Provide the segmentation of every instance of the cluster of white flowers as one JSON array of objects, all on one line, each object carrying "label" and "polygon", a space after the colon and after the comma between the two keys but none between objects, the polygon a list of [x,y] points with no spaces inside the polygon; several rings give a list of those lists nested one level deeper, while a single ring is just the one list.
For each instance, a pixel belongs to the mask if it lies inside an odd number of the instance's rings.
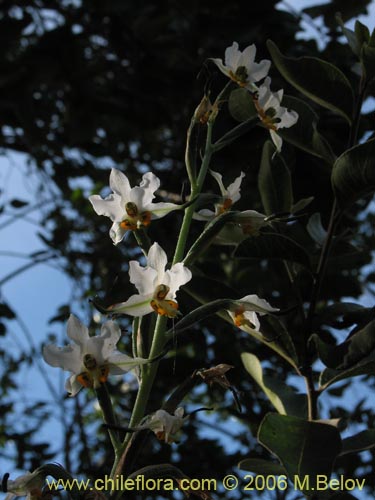
[{"label": "cluster of white flowers", "polygon": [[[277,150],[280,151],[282,146],[282,139],[277,132],[280,128],[288,128],[294,125],[298,119],[297,111],[289,110],[281,105],[283,94],[283,88],[276,92],[272,92],[270,88],[271,79],[267,76],[271,65],[270,60],[263,60],[259,63],[255,63],[256,48],[254,44],[249,46],[241,53],[237,42],[233,42],[232,46],[228,47],[225,51],[224,64],[221,59],[212,59],[219,69],[223,73],[240,86],[247,89],[251,93],[258,116],[262,123],[269,131]],[[263,83],[259,87],[255,84],[264,79]]]}]

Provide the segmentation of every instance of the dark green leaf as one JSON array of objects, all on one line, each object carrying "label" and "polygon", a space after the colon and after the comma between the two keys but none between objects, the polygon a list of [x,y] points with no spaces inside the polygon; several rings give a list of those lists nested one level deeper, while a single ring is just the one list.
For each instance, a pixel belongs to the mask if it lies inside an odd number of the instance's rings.
[{"label": "dark green leaf", "polygon": [[230,113],[234,119],[240,122],[244,122],[248,120],[252,120],[253,118],[257,118],[257,112],[255,107],[253,103],[253,100],[249,91],[243,88],[239,88],[232,91],[229,97],[228,107]]},{"label": "dark green leaf", "polygon": [[293,202],[293,197],[291,177],[289,169],[280,155],[275,155],[275,147],[271,141],[266,141],[263,148],[260,170],[258,176],[258,186],[265,211],[267,215],[269,215],[280,212],[290,212]]},{"label": "dark green leaf", "polygon": [[317,103],[343,116],[350,124],[352,119],[353,107],[353,92],[350,83],[344,74],[334,65],[320,59],[311,57],[289,58],[284,56],[272,41],[268,40],[267,45],[274,63],[284,78],[298,90]]},{"label": "dark green leaf", "polygon": [[253,259],[281,259],[296,262],[308,268],[310,267],[309,258],[303,247],[290,238],[281,234],[271,233],[263,233],[256,237],[251,237],[247,239],[239,245],[235,253],[236,258]]},{"label": "dark green leaf", "polygon": [[314,213],[310,218],[307,224],[306,228],[308,232],[311,237],[319,246],[323,245],[327,235],[327,231],[323,228],[321,220],[321,215],[318,213]]},{"label": "dark green leaf", "polygon": [[345,26],[343,21],[342,18],[341,13],[337,13],[335,17],[336,17],[336,20],[340,26],[344,35],[346,38],[350,47],[355,55],[359,58],[360,56],[361,46],[358,42],[357,36],[356,36],[355,32]]},{"label": "dark green leaf", "polygon": [[284,383],[274,375],[272,376],[268,375],[263,371],[262,366],[258,358],[254,355],[250,353],[242,353],[241,358],[246,370],[251,375],[267,396],[277,411],[283,415],[289,415],[306,418],[307,412],[307,407],[306,396],[301,394],[297,394],[291,387]]},{"label": "dark green leaf", "polygon": [[340,455],[346,455],[344,454],[355,453],[361,451],[370,449],[375,447],[375,429],[368,429],[350,437],[343,439],[342,444],[342,450]]},{"label": "dark green leaf", "polygon": [[282,102],[283,106],[295,110],[298,114],[298,120],[291,128],[281,128],[278,132],[283,139],[297,147],[307,152],[324,160],[331,166],[335,160],[335,156],[330,146],[325,138],[317,131],[318,116],[309,105],[300,99],[290,96],[284,96]]},{"label": "dark green leaf", "polygon": [[286,475],[286,471],[284,467],[277,463],[262,459],[258,458],[249,458],[241,461],[238,465],[241,470],[245,470],[260,475]]},{"label": "dark green leaf", "polygon": [[361,59],[364,69],[364,75],[367,81],[371,81],[375,76],[375,48],[367,44],[363,44],[361,52]]},{"label": "dark green leaf", "polygon": [[341,449],[341,441],[339,432],[336,427],[321,423],[308,421],[295,417],[273,414],[268,414],[263,420],[259,428],[258,437],[259,442],[279,458],[280,462],[285,468],[290,478],[297,476],[302,480],[309,475],[309,486],[306,490],[313,489],[316,485],[316,475],[323,475],[329,478],[331,474],[334,462]]},{"label": "dark green leaf", "polygon": [[354,202],[375,191],[375,138],[362,144],[356,146],[343,153],[335,162],[332,173],[332,185],[340,207],[344,209]]}]

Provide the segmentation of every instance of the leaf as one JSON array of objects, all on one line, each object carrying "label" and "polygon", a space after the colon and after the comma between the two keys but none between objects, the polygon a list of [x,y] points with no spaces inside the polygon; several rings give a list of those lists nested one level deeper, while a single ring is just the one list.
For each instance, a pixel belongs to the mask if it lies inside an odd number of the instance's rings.
[{"label": "leaf", "polygon": [[335,426],[309,421],[295,417],[276,414],[267,414],[263,420],[258,431],[258,441],[270,451],[277,456],[287,471],[289,477],[293,479],[297,476],[302,480],[309,475],[309,488],[313,489],[316,485],[316,476],[321,475],[330,477],[335,459],[341,450],[341,441],[339,432]]},{"label": "leaf", "polygon": [[375,138],[362,144],[356,146],[343,153],[336,161],[333,167],[332,176],[332,186],[340,207],[344,209],[348,207],[356,201],[371,193],[375,190]]},{"label": "leaf", "polygon": [[342,440],[342,450],[340,456],[348,454],[353,453],[371,449],[375,447],[375,429],[368,429],[357,434],[349,437]]},{"label": "leaf", "polygon": [[361,60],[363,65],[364,71],[364,75],[367,81],[371,81],[375,76],[375,47],[370,46],[366,43],[362,46],[361,55]]},{"label": "leaf", "polygon": [[235,256],[238,258],[249,259],[268,259],[272,260],[277,259],[292,261],[300,264],[307,268],[310,268],[310,264],[309,257],[303,247],[290,238],[281,234],[271,233],[263,233],[256,237],[251,237],[247,239],[240,244],[235,252]]},{"label": "leaf", "polygon": [[244,122],[256,118],[258,121],[258,115],[256,109],[254,105],[253,100],[249,91],[243,88],[239,88],[232,91],[229,97],[228,107],[231,115],[234,119],[240,122]]},{"label": "leaf", "polygon": [[275,65],[285,79],[298,90],[318,104],[335,112],[344,117],[351,125],[353,109],[353,92],[350,83],[344,74],[334,65],[318,58],[309,57],[291,58],[285,57],[271,40],[267,40],[267,46]]},{"label": "leaf", "polygon": [[293,202],[292,182],[290,172],[281,155],[274,155],[275,151],[275,147],[271,141],[266,141],[263,148],[260,170],[258,176],[258,187],[264,208],[267,215],[269,215],[280,212],[290,212]]},{"label": "leaf", "polygon": [[[244,121],[232,129],[230,130],[215,143],[213,145],[213,151],[216,152],[220,150],[230,144],[235,140],[248,132],[253,128],[259,123],[259,119],[257,115]],[[242,88],[238,90],[243,90]]]},{"label": "leaf", "polygon": [[283,139],[304,151],[322,159],[331,166],[336,158],[328,142],[317,130],[318,116],[307,103],[295,97],[285,95],[282,101],[282,105],[290,109],[295,110],[298,114],[298,120],[291,128],[282,128],[277,132]]},{"label": "leaf", "polygon": [[245,470],[256,474],[263,475],[286,475],[286,471],[284,467],[277,463],[262,459],[258,458],[249,458],[241,461],[238,466],[241,470]]},{"label": "leaf", "polygon": [[275,408],[280,414],[298,416],[296,417],[306,418],[307,408],[306,398],[304,395],[295,393],[292,388],[274,376],[270,376],[264,373],[259,359],[254,355],[250,353],[242,353],[241,358],[247,372],[251,375],[267,396]]},{"label": "leaf", "polygon": [[345,26],[342,18],[341,13],[337,13],[335,17],[337,22],[340,26],[344,35],[346,38],[350,47],[355,55],[359,58],[360,57],[360,53],[361,47],[359,43],[355,32]]},{"label": "leaf", "polygon": [[295,214],[301,211],[311,203],[314,199],[314,197],[312,196],[310,197],[301,199],[292,206],[291,213],[294,214]]}]

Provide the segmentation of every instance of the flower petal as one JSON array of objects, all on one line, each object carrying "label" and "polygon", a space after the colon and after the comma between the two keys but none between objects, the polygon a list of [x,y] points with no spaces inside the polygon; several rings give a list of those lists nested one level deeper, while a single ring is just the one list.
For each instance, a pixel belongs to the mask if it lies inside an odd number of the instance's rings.
[{"label": "flower petal", "polygon": [[268,312],[275,312],[280,310],[271,306],[266,300],[261,298],[255,294],[251,294],[237,300],[242,303],[240,304],[244,307],[245,311],[257,311],[260,315],[264,315]]},{"label": "flower petal", "polygon": [[89,201],[90,201],[94,209],[98,215],[103,215],[109,217],[113,221],[121,221],[124,214],[124,208],[121,203],[121,198],[116,194],[110,194],[109,196],[103,199],[100,195],[93,195],[89,197]]},{"label": "flower petal", "polygon": [[154,193],[160,186],[160,179],[156,175],[151,172],[148,172],[143,175],[142,180],[140,184],[140,188],[144,190],[143,202],[145,206],[152,202],[154,198]]},{"label": "flower petal", "polygon": [[54,367],[58,367],[76,374],[80,373],[82,368],[82,359],[81,350],[79,346],[75,345],[69,345],[64,347],[60,347],[52,344],[43,347],[43,351],[42,353],[45,361],[50,365]]},{"label": "flower petal", "polygon": [[173,265],[172,268],[165,273],[166,277],[165,284],[170,287],[169,294],[168,292],[168,297],[175,298],[176,293],[179,289],[182,286],[192,279],[192,275],[191,271],[181,262]]},{"label": "flower petal", "polygon": [[68,392],[70,397],[74,397],[82,388],[83,387],[78,381],[76,377],[76,374],[74,374],[66,380],[65,387],[66,391]]},{"label": "flower petal", "polygon": [[134,284],[138,290],[141,295],[146,295],[153,294],[156,287],[158,283],[158,275],[157,270],[149,266],[143,267],[136,261],[130,261],[129,266],[129,270],[130,282]]},{"label": "flower petal", "polygon": [[278,135],[276,131],[273,130],[269,130],[271,137],[272,140],[276,148],[277,152],[281,152],[283,142],[282,138]]},{"label": "flower petal", "polygon": [[209,171],[211,175],[212,175],[219,185],[219,186],[222,196],[227,196],[227,191],[223,184],[222,179],[222,175],[219,173],[210,169]]},{"label": "flower petal", "polygon": [[239,47],[238,43],[234,41],[231,46],[226,48],[224,62],[225,60],[225,65],[231,69],[235,72],[239,65],[238,63],[239,63],[241,56],[241,52],[239,51]]},{"label": "flower petal", "polygon": [[121,242],[127,231],[127,230],[122,228],[119,222],[114,222],[109,232],[111,238],[114,244],[116,245]]},{"label": "flower petal", "polygon": [[152,218],[154,219],[158,219],[163,217],[172,211],[181,209],[181,207],[182,206],[171,203],[160,202],[156,203],[152,203],[148,205],[145,205],[145,209],[146,211],[150,211],[152,214]]},{"label": "flower petal", "polygon": [[158,272],[158,284],[162,284],[167,263],[168,262],[166,253],[164,251],[156,241],[150,248],[148,253],[147,260],[147,264]]},{"label": "flower petal", "polygon": [[206,221],[210,221],[217,215],[211,210],[207,209],[203,209],[198,212],[194,213],[193,218],[195,220]]},{"label": "flower petal", "polygon": [[233,203],[234,203],[239,200],[241,196],[240,193],[240,188],[242,181],[242,180],[245,176],[245,175],[241,170],[240,176],[235,179],[234,182],[229,185],[226,190],[227,196],[227,197],[231,199]]},{"label": "flower petal", "polygon": [[120,375],[127,372],[132,370],[136,367],[142,364],[146,364],[149,362],[147,359],[139,358],[140,357],[133,358],[125,354],[119,352],[115,352],[109,357],[108,361],[110,364],[110,373],[114,375]]},{"label": "flower petal", "polygon": [[146,295],[133,295],[125,302],[120,303],[112,305],[109,309],[111,313],[121,314],[119,313],[127,314],[133,316],[143,316],[153,311],[151,305],[152,295],[144,296]]},{"label": "flower petal", "polygon": [[80,346],[83,346],[89,337],[89,332],[87,327],[81,323],[79,319],[75,316],[72,313],[69,317],[67,325],[67,334],[70,339]]},{"label": "flower petal", "polygon": [[118,195],[123,203],[123,204],[127,202],[129,198],[129,194],[131,190],[131,187],[128,179],[126,175],[119,170],[112,168],[109,181],[112,191]]}]

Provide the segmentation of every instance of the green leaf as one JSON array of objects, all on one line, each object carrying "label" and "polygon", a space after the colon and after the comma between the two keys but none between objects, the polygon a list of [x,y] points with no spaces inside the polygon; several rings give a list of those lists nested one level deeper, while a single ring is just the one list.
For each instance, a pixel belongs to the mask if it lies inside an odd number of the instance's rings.
[{"label": "green leaf", "polygon": [[228,107],[231,115],[234,119],[240,122],[244,122],[256,118],[258,121],[258,117],[256,109],[254,105],[252,97],[249,91],[243,88],[239,88],[232,91],[229,97]]},{"label": "green leaf", "polygon": [[[223,136],[213,145],[213,149],[215,153],[230,144],[238,138],[247,133],[259,123],[259,119],[257,115],[244,121],[229,131]],[[242,88],[238,90],[243,90]]]},{"label": "green leaf", "polygon": [[294,479],[297,475],[302,481],[307,475],[309,479],[309,485],[305,490],[311,490],[316,487],[316,475],[322,475],[330,477],[335,459],[341,450],[341,441],[339,432],[336,427],[321,423],[309,421],[295,417],[276,414],[267,414],[261,423],[258,434],[258,441],[270,451],[277,456],[287,471],[289,477]]},{"label": "green leaf", "polygon": [[311,203],[314,199],[314,197],[307,197],[309,198],[304,198],[295,203],[292,207],[291,212],[293,214],[295,214],[301,211]]},{"label": "green leaf", "polygon": [[340,26],[344,35],[346,38],[350,47],[355,55],[359,58],[360,57],[360,53],[361,47],[358,42],[358,40],[355,32],[345,26],[342,18],[341,13],[337,13],[335,17],[337,22]]},{"label": "green leaf", "polygon": [[317,130],[318,116],[306,102],[294,97],[285,95],[281,104],[289,109],[295,110],[298,114],[298,120],[291,128],[282,128],[277,132],[283,139],[302,150],[322,159],[331,166],[336,158],[328,142]]},{"label": "green leaf", "polygon": [[310,269],[310,263],[308,255],[303,247],[290,238],[281,234],[271,233],[263,233],[256,237],[251,237],[247,239],[240,244],[235,252],[235,256],[238,258],[249,259],[268,259],[272,260],[277,259],[286,260],[299,263],[305,267]]},{"label": "green leaf", "polygon": [[258,176],[258,187],[264,208],[267,215],[269,215],[280,212],[290,212],[293,202],[292,182],[290,172],[281,155],[275,155],[275,147],[271,141],[266,141],[263,148],[260,170]]},{"label": "green leaf", "polygon": [[364,70],[364,75],[367,81],[372,80],[375,76],[375,48],[367,44],[363,44],[361,52],[361,59]]},{"label": "green leaf", "polygon": [[267,45],[273,61],[277,68],[285,79],[298,90],[311,99],[322,106],[329,109],[343,117],[351,124],[353,109],[353,92],[350,84],[347,78],[337,67],[332,64],[317,58],[309,57],[291,58],[285,57],[271,40],[267,40]]},{"label": "green leaf", "polygon": [[286,475],[286,471],[284,467],[277,463],[262,459],[258,458],[249,458],[241,461],[238,465],[239,469],[248,471],[260,475]]},{"label": "green leaf", "polygon": [[340,207],[344,209],[356,201],[375,191],[375,138],[362,144],[356,146],[343,153],[336,161],[333,167],[332,176],[332,185]]},{"label": "green leaf", "polygon": [[357,39],[358,45],[360,47],[362,47],[364,43],[368,43],[370,39],[370,33],[368,27],[360,22],[359,20],[356,20],[355,25],[355,35]]},{"label": "green leaf", "polygon": [[375,429],[368,429],[350,437],[343,439],[342,444],[342,450],[339,456],[349,454],[371,449],[375,447]]},{"label": "green leaf", "polygon": [[241,358],[247,372],[251,375],[267,396],[277,411],[283,415],[289,415],[306,418],[307,414],[307,404],[305,395],[298,394],[289,386],[276,377],[275,375],[271,376],[264,373],[259,359],[254,355],[250,353],[242,353]]}]

